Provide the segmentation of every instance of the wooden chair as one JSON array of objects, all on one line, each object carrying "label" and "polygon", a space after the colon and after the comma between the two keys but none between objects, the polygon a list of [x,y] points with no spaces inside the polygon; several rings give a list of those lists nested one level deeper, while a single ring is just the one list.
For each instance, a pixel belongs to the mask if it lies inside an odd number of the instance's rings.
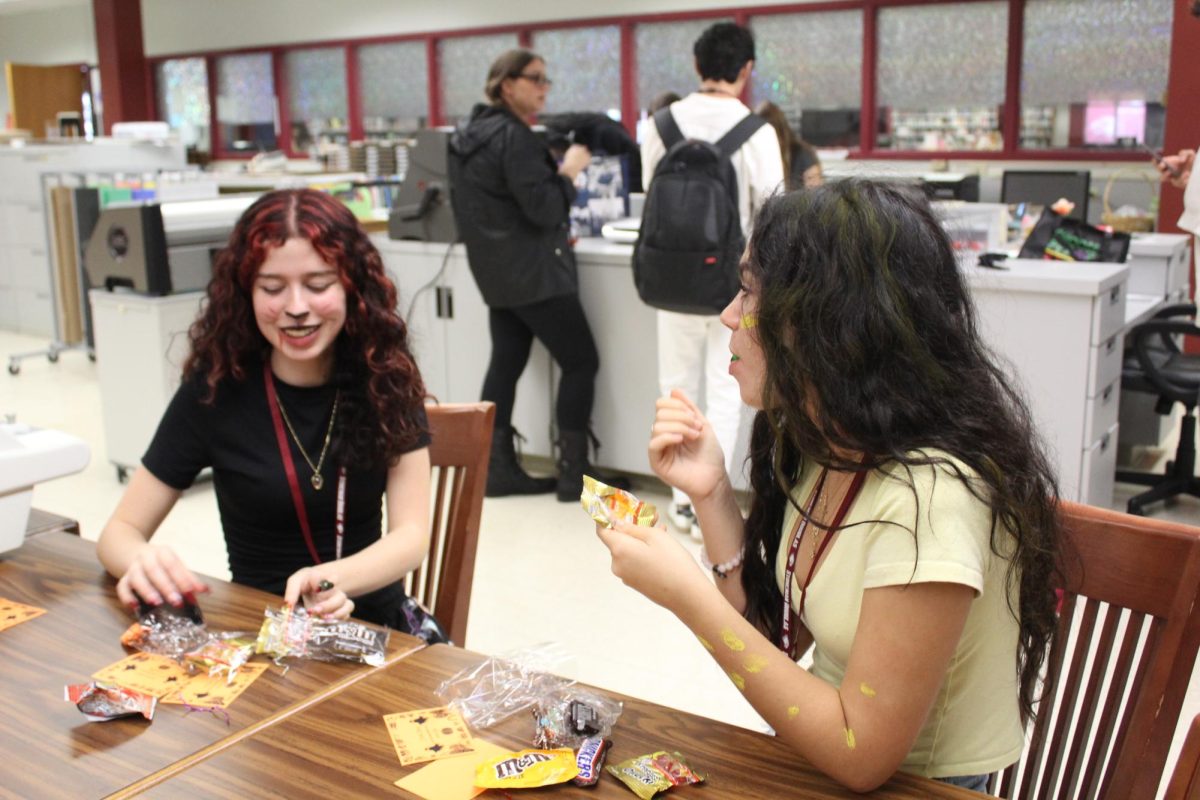
[{"label": "wooden chair", "polygon": [[1063,559],[1064,591],[1057,644],[1048,657],[1047,676],[1039,712],[1021,760],[993,781],[993,790],[1005,798],[1044,798],[1120,800],[1155,797],[1200,644],[1200,610],[1195,606],[1200,589],[1200,529],[1064,502],[1059,510],[1066,540]]},{"label": "wooden chair", "polygon": [[409,594],[437,617],[455,643],[461,646],[465,641],[482,507],[485,491],[495,411],[494,404],[486,403],[426,405],[431,435],[432,503],[430,551],[424,563],[405,580]]},{"label": "wooden chair", "polygon": [[1200,714],[1193,719],[1170,781],[1166,790],[1163,800],[1200,800]]}]

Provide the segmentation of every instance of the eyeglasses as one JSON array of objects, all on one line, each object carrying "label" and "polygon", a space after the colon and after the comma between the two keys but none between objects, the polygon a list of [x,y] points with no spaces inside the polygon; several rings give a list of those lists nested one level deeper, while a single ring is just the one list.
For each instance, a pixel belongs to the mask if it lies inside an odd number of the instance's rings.
[{"label": "eyeglasses", "polygon": [[530,74],[525,74],[523,73],[516,76],[516,77],[528,80],[540,87],[548,87],[552,85],[552,82],[546,75],[538,73]]}]

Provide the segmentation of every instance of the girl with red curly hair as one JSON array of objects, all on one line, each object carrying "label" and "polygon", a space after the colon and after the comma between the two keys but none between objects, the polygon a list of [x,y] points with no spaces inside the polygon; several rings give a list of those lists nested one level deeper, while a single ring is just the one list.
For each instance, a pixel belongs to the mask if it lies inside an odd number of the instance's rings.
[{"label": "girl with red curly hair", "polygon": [[[304,602],[311,613],[339,619],[351,615],[418,634],[401,579],[421,563],[429,548],[429,457],[424,385],[408,346],[406,325],[396,312],[396,289],[385,273],[380,255],[348,209],[329,195],[308,189],[268,192],[245,211],[216,262],[203,309],[190,331],[191,351],[183,369],[183,380],[126,492],[100,536],[97,553],[118,584],[117,593],[125,604],[182,604],[187,595],[208,590],[169,547],[150,540],[179,497],[203,468],[211,467],[233,581],[282,595],[288,603]],[[382,536],[381,495],[386,498],[387,536]]]}]

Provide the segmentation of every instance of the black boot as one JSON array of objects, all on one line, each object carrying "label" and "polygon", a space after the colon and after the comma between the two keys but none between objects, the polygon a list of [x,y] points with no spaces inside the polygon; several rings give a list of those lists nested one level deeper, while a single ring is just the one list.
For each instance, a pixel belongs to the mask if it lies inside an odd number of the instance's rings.
[{"label": "black boot", "polygon": [[548,493],[556,489],[556,479],[551,477],[539,478],[531,476],[524,471],[517,458],[514,440],[522,437],[515,429],[496,427],[493,433],[485,495],[489,497],[499,497],[511,495],[528,495]]},{"label": "black boot", "polygon": [[572,431],[562,430],[557,444],[559,451],[558,464],[557,497],[560,502],[578,502],[582,491],[582,476],[586,474],[611,487],[628,490],[631,484],[622,476],[601,473],[590,464],[588,451],[589,441],[596,443],[595,439],[588,430]]}]

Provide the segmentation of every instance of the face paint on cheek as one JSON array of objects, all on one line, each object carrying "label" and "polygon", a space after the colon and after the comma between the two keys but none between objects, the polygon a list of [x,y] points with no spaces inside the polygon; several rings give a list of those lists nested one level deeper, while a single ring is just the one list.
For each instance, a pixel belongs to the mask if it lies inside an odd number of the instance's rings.
[{"label": "face paint on cheek", "polygon": [[740,317],[739,326],[740,329],[749,329],[757,327],[759,319],[757,313],[745,313]]},{"label": "face paint on cheek", "polygon": [[756,674],[762,671],[768,663],[766,658],[759,655],[749,655],[743,666],[747,673]]},{"label": "face paint on cheek", "polygon": [[745,692],[746,683],[744,678],[739,674],[735,672],[728,672],[727,675],[736,687],[741,691]]},{"label": "face paint on cheek", "polygon": [[876,692],[864,682],[860,684],[860,692],[864,695],[872,698],[876,696]]},{"label": "face paint on cheek", "polygon": [[698,640],[705,649],[710,652],[715,652],[714,647],[705,639],[703,637],[697,636]]},{"label": "face paint on cheek", "polygon": [[741,360],[741,357],[735,354],[732,354],[730,360],[731,363],[736,362]]},{"label": "face paint on cheek", "polygon": [[730,649],[736,652],[742,652],[745,648],[745,643],[731,630],[727,628],[721,631],[722,638],[725,645]]}]

